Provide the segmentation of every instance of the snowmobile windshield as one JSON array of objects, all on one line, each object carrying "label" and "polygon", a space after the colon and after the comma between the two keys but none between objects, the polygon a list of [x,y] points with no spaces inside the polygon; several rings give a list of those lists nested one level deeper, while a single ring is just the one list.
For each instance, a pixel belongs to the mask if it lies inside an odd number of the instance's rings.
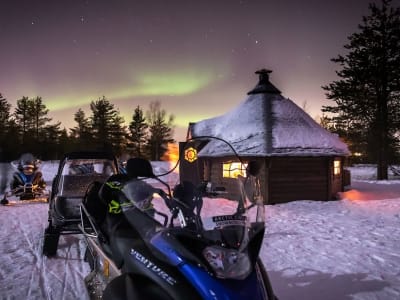
[{"label": "snowmobile windshield", "polygon": [[129,202],[134,205],[141,210],[145,211],[153,208],[152,204],[153,196],[160,189],[157,189],[143,179],[132,179],[126,183],[122,189],[123,193]]},{"label": "snowmobile windshield", "polygon": [[258,254],[261,241],[264,234],[264,206],[259,176],[260,166],[263,160],[257,161],[241,157],[229,143],[223,140],[209,137],[204,139],[190,141],[180,146],[181,153],[180,164],[180,184],[174,188],[174,197],[181,212],[180,223],[181,227],[196,231],[197,236],[201,237],[204,246],[201,251],[202,258],[218,278],[244,279],[251,271],[255,258]]},{"label": "snowmobile windshield", "polygon": [[61,170],[57,189],[59,195],[67,197],[83,197],[89,184],[94,181],[98,181],[103,182],[107,180],[109,176],[117,173],[117,167],[113,161],[108,159],[78,159],[75,158],[71,159],[66,159]]},{"label": "snowmobile windshield", "polygon": [[219,145],[225,145],[221,154],[216,148],[214,153],[207,148],[212,139],[211,137],[204,140],[189,142],[181,146],[180,171],[180,183],[173,190],[174,199],[186,218],[180,224],[184,227],[193,228],[207,238],[232,248],[242,248],[246,246],[251,235],[255,229],[264,226],[264,206],[259,177],[260,162],[240,157],[233,147],[225,141],[218,139]]},{"label": "snowmobile windshield", "polygon": [[[264,232],[264,205],[258,177],[254,169],[254,161],[240,159],[234,151],[226,158],[200,157],[202,144],[191,143],[183,146],[180,152],[184,157],[180,159],[179,172],[179,183],[170,188],[166,182],[157,177],[134,179],[127,183],[122,190],[129,203],[144,212],[150,218],[155,220],[152,230],[148,230],[153,225],[145,220],[141,221],[144,226],[135,226],[147,243],[159,248],[162,240],[173,236],[177,242],[174,249],[187,258],[194,255],[220,278],[242,279],[250,273],[259,249]],[[126,213],[132,224],[139,223],[139,218],[133,214]],[[131,209],[127,204],[125,212]],[[165,249],[167,257],[169,252]]]}]

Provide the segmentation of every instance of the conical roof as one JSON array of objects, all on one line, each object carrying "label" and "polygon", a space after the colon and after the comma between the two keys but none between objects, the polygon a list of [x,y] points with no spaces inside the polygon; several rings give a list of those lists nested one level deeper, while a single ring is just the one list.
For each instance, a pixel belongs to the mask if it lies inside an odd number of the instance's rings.
[{"label": "conical roof", "polygon": [[[331,133],[322,127],[291,100],[283,97],[278,89],[271,84],[265,75],[271,72],[266,70],[260,70],[260,81],[253,90],[248,93],[248,97],[237,107],[224,115],[194,123],[191,127],[192,136],[215,136],[229,141],[238,153],[243,156],[341,156],[349,154],[347,145],[340,140],[337,135]],[[224,144],[217,140],[211,140],[198,155],[203,156],[225,156],[231,154],[231,150]]]}]

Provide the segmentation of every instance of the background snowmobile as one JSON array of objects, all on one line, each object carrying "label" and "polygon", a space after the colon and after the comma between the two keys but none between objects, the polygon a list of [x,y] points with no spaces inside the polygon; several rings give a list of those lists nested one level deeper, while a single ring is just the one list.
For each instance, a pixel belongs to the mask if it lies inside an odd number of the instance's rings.
[{"label": "background snowmobile", "polygon": [[47,256],[52,256],[56,254],[60,234],[80,234],[81,232],[77,226],[80,222],[80,205],[85,195],[87,188],[93,181],[100,182],[104,182],[110,175],[118,173],[118,167],[116,158],[111,153],[94,151],[74,152],[66,153],[60,161],[57,173],[54,178],[52,184],[51,194],[49,198],[48,225],[44,232],[43,254]]},{"label": "background snowmobile", "polygon": [[40,165],[40,160],[36,159],[31,153],[24,153],[18,161],[13,161],[11,164],[16,170],[13,175],[10,186],[10,191],[4,194],[1,204],[5,205],[11,203],[15,203],[17,202],[7,199],[12,196],[21,200],[25,203],[38,202],[48,202],[48,192],[46,189],[46,184],[39,169]]},{"label": "background snowmobile", "polygon": [[[259,183],[256,177],[259,167],[256,162],[247,162],[247,173],[245,177],[229,178],[219,181],[218,185],[208,182],[196,186],[188,181],[183,181],[171,190],[168,184],[154,175],[149,161],[142,161],[137,166],[137,178],[129,179],[121,188],[121,205],[112,207],[104,202],[97,188],[89,190],[81,205],[81,228],[87,242],[85,257],[93,271],[84,279],[91,299],[276,299],[266,271],[258,256],[264,235],[264,206]],[[115,218],[110,209],[121,208],[120,220],[111,227],[105,225],[110,217]],[[193,140],[185,146],[193,150],[201,144]],[[234,156],[234,149],[229,145]]]}]

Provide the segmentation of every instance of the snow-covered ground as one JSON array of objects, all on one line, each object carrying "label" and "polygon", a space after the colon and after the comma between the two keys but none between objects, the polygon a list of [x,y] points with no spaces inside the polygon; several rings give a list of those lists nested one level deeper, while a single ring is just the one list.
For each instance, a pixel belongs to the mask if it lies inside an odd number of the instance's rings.
[{"label": "snow-covered ground", "polygon": [[[285,204],[266,206],[266,232],[261,256],[268,270],[275,291],[280,300],[301,299],[323,299],[327,300],[348,299],[400,299],[400,180],[377,182],[373,180],[374,167],[352,167],[352,186],[341,195],[342,200],[326,202],[301,200]],[[88,266],[83,260],[85,246],[81,236],[61,236],[56,258],[46,258],[41,255],[41,250],[44,230],[47,224],[47,204],[26,204],[12,206],[0,207],[0,250],[2,254],[0,261],[0,299],[88,299],[82,279],[90,272]],[[56,164],[44,163],[42,169],[45,179],[50,182],[56,170]],[[160,172],[163,166],[155,166]],[[4,170],[0,177],[6,175]],[[171,181],[177,180],[172,176]]]}]

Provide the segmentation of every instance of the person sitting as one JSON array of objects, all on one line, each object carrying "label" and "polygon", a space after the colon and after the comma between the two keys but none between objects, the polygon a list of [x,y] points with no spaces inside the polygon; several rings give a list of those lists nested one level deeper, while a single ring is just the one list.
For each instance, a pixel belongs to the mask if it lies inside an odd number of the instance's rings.
[{"label": "person sitting", "polygon": [[45,189],[46,185],[41,172],[38,169],[37,161],[32,154],[25,154],[21,156],[18,165],[18,171],[13,174],[13,179],[12,179],[10,188],[11,188],[15,195],[20,195],[24,193],[27,185],[31,185],[31,190],[30,188],[29,194],[33,194],[34,190],[41,190]]}]

